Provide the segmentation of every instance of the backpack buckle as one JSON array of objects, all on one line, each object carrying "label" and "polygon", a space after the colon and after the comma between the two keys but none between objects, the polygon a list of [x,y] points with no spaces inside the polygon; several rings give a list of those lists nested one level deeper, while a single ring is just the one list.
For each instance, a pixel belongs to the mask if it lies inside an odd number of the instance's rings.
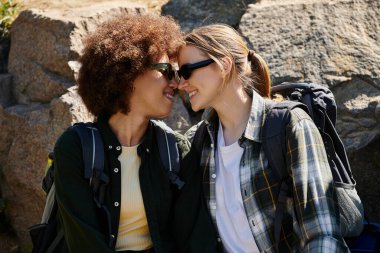
[{"label": "backpack buckle", "polygon": [[302,90],[298,89],[295,89],[295,91],[291,93],[289,98],[291,99],[289,100],[298,101],[302,101]]}]

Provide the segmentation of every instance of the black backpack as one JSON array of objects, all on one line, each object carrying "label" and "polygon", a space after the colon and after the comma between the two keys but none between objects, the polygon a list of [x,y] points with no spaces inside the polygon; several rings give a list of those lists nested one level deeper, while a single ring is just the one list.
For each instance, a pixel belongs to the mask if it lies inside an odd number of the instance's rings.
[{"label": "black backpack", "polygon": [[316,125],[322,137],[327,155],[335,186],[340,213],[341,231],[343,236],[353,237],[359,235],[363,229],[364,211],[361,201],[355,190],[356,183],[353,177],[350,166],[344,146],[335,128],[337,113],[337,109],[333,94],[328,88],[312,83],[283,83],[279,85],[272,87],[271,91],[272,95],[279,94],[286,100],[279,102],[268,101],[267,115],[262,134],[263,138],[263,147],[265,154],[272,169],[282,181],[276,207],[274,226],[274,239],[279,243],[281,225],[286,202],[290,189],[286,166],[285,156],[286,152],[286,142],[285,129],[290,120],[290,111],[296,108],[301,108],[308,113]]},{"label": "black backpack", "polygon": [[[110,214],[107,208],[104,204],[104,200],[106,188],[109,182],[109,178],[104,171],[104,149],[103,142],[96,124],[97,123],[77,123],[72,126],[80,138],[84,163],[84,178],[90,181],[89,185],[93,192],[95,205],[103,211],[107,219],[109,235],[111,235],[111,219]],[[64,233],[62,227],[58,232],[57,219],[57,205],[55,197],[54,170],[54,154],[50,152],[47,171],[42,183],[43,190],[47,193],[47,197],[41,223],[31,226],[29,230],[33,245],[32,253],[49,253],[56,252],[59,248],[64,237]],[[159,149],[160,157],[171,183],[179,189],[183,187],[184,183],[178,176],[180,168],[179,159],[179,153],[174,133],[164,122],[152,120]],[[109,246],[113,245],[116,238],[109,236]]]}]

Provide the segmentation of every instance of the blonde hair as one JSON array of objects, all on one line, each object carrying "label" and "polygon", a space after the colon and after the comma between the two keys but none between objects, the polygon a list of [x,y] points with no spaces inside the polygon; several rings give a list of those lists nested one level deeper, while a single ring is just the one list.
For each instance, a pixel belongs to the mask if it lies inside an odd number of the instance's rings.
[{"label": "blonde hair", "polygon": [[255,89],[262,97],[269,97],[271,84],[269,70],[268,66],[261,56],[249,49],[245,41],[234,28],[224,24],[213,24],[197,28],[196,28],[185,36],[185,41],[187,45],[192,45],[200,49],[216,62],[222,70],[224,69],[222,63],[221,58],[228,57],[232,60],[232,67],[230,72],[225,79],[223,86],[236,79],[240,80],[244,88],[248,94],[252,94],[252,89]]}]

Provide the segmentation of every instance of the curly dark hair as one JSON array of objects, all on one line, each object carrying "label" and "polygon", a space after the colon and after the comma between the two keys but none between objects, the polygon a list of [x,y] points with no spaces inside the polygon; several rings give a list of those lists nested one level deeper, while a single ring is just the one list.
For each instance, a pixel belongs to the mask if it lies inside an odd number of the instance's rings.
[{"label": "curly dark hair", "polygon": [[130,111],[129,101],[133,90],[133,86],[132,82],[141,74],[145,72],[151,65],[166,53],[173,60],[176,56],[178,47],[183,44],[183,36],[178,25],[173,18],[166,16],[160,16],[152,14],[123,14],[112,19],[100,25],[97,30],[86,37],[83,42],[84,46],[83,53],[79,60],[82,66],[79,71],[78,82],[78,92],[89,111],[96,116],[105,115],[111,115],[119,111],[126,114]]}]

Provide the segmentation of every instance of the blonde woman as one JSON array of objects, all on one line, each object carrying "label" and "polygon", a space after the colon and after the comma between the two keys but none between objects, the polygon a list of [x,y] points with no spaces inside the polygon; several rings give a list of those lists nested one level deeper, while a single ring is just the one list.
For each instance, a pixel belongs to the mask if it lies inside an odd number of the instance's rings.
[{"label": "blonde woman", "polygon": [[[178,88],[187,92],[193,110],[212,108],[206,120],[189,130],[188,136],[194,138],[186,167],[183,171],[183,177],[187,183],[176,206],[176,221],[182,221],[182,225],[176,228],[182,252],[229,252],[233,253],[266,252],[345,252],[349,251],[340,233],[339,218],[339,211],[336,204],[332,177],[322,140],[317,128],[306,112],[299,108],[292,110],[290,123],[287,127],[287,150],[285,154],[292,187],[292,196],[288,201],[282,224],[280,240],[276,241],[273,236],[275,212],[280,183],[273,174],[262,147],[262,128],[266,113],[266,107],[270,91],[270,77],[267,65],[257,52],[250,50],[240,35],[232,27],[217,24],[196,28],[185,37],[186,45],[180,48],[178,56],[180,83]],[[196,206],[188,210],[188,206]]]}]

